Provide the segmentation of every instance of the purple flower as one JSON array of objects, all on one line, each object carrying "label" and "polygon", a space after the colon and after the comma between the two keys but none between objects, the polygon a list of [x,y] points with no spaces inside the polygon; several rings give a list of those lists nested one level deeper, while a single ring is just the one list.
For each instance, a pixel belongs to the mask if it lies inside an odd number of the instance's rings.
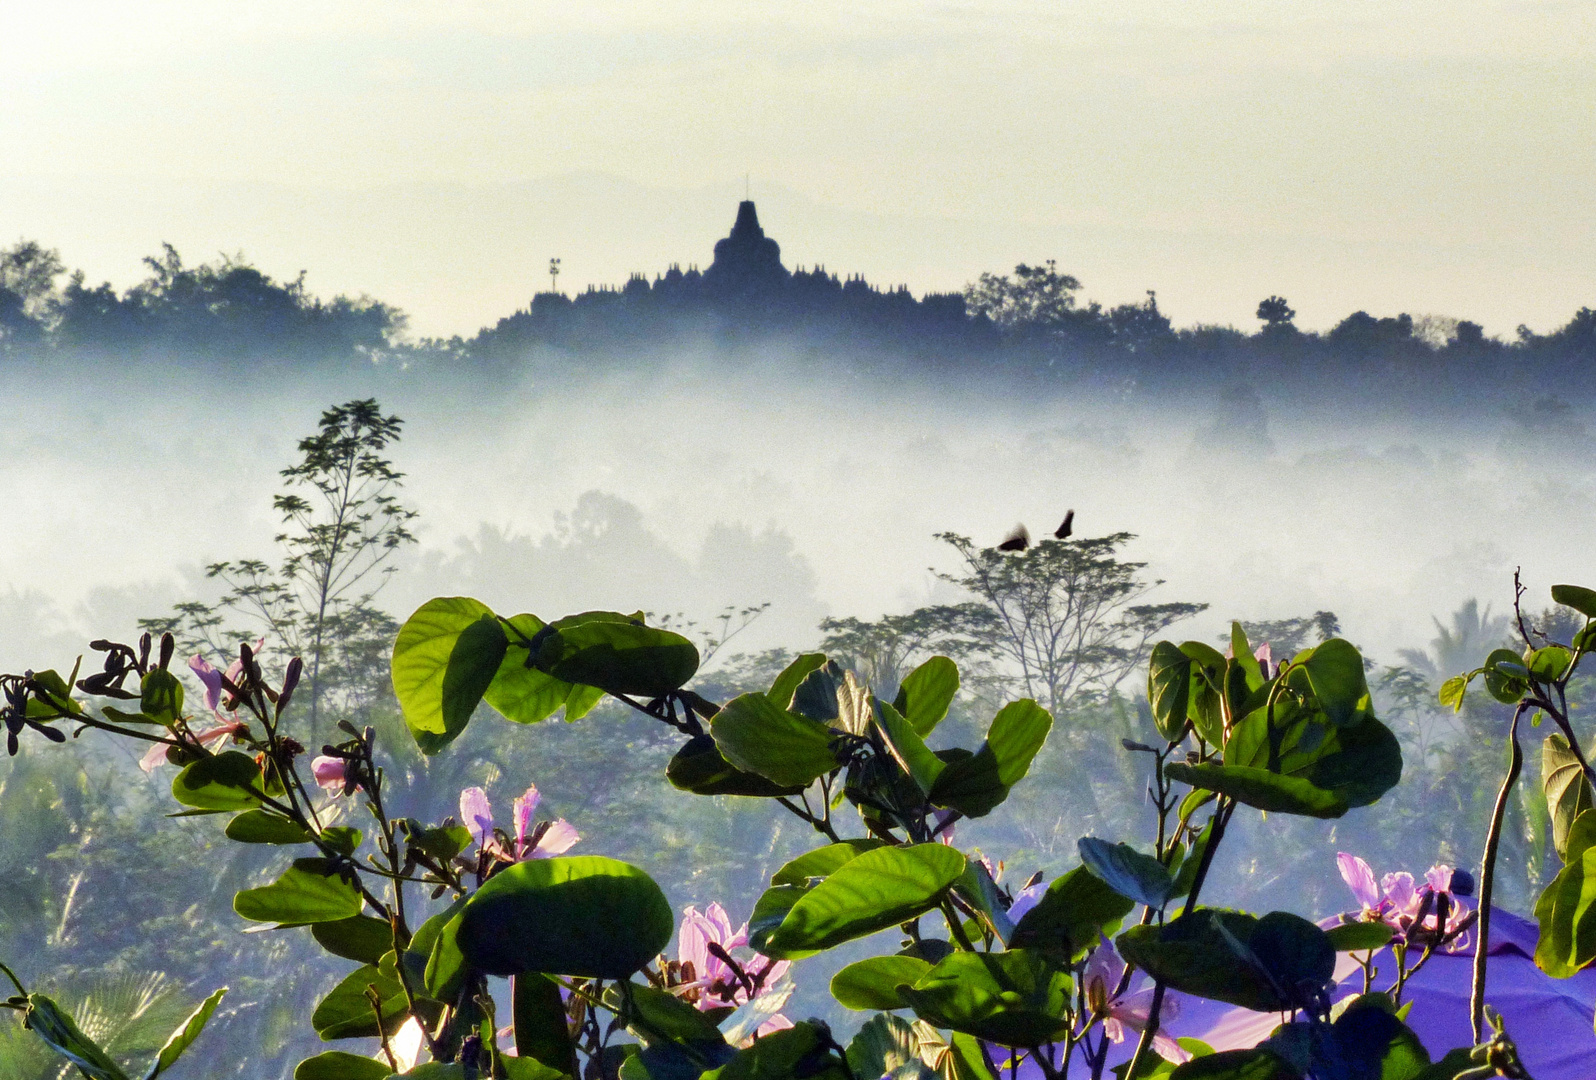
[{"label": "purple flower", "polygon": [[[1083,976],[1086,1000],[1094,1016],[1102,1019],[1105,1033],[1115,1043],[1124,1041],[1127,1031],[1141,1033],[1149,1023],[1154,987],[1147,986],[1137,991],[1114,995],[1125,971],[1125,964],[1107,938],[1102,938],[1087,963]],[[1153,1037],[1153,1048],[1166,1060],[1180,1065],[1192,1056],[1165,1030],[1165,1023],[1178,1016],[1178,999],[1166,997],[1160,1010],[1160,1024]]]},{"label": "purple flower", "polygon": [[336,796],[344,793],[346,786],[348,762],[342,758],[323,755],[312,759],[311,767],[316,783],[330,795]]},{"label": "purple flower", "polygon": [[189,658],[188,665],[204,686],[206,707],[213,712],[219,708],[222,691],[222,673],[201,656],[196,655]]},{"label": "purple flower", "polygon": [[[1343,852],[1337,854],[1337,863],[1342,877],[1360,903],[1360,918],[1387,923],[1404,940],[1419,937],[1431,943],[1441,941],[1450,952],[1466,947],[1465,931],[1474,914],[1453,890],[1454,869],[1444,864],[1436,864],[1426,872],[1424,884],[1417,886],[1413,875],[1405,871],[1386,874],[1379,881],[1379,889],[1375,888],[1373,870],[1360,858]],[[1462,882],[1468,882],[1467,874],[1461,876]]]},{"label": "purple flower", "polygon": [[492,812],[485,792],[479,786],[462,790],[460,797],[460,811],[463,823],[470,832],[480,850],[487,851],[510,863],[562,854],[581,839],[574,827],[562,818],[533,825],[533,815],[542,797],[534,785],[513,801],[512,812],[514,836],[507,848],[495,834]]},{"label": "purple flower", "polygon": [[[702,913],[692,906],[685,909],[678,933],[677,959],[674,968],[681,981],[672,987],[673,992],[699,1009],[708,1010],[727,1005],[739,1006],[770,993],[790,967],[790,962],[751,957],[745,962],[732,955],[733,950],[746,950],[749,940],[749,924],[734,930],[724,907],[712,901]],[[775,1013],[758,1028],[757,1034],[763,1035],[792,1026],[792,1022],[780,1013]]]},{"label": "purple flower", "polygon": [[1382,897],[1371,868],[1362,858],[1341,851],[1337,856],[1338,868],[1343,879],[1360,903],[1365,913],[1379,913],[1382,905]]},{"label": "purple flower", "polygon": [[1016,924],[1031,910],[1038,904],[1047,891],[1048,887],[1047,882],[1038,881],[1020,890],[1015,897],[1008,910],[1008,916],[1011,921]]}]

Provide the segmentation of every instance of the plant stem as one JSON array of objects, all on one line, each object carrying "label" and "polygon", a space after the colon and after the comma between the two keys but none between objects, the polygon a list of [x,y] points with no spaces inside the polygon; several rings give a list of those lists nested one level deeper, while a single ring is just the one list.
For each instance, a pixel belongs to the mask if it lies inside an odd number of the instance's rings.
[{"label": "plant stem", "polygon": [[1483,1013],[1491,905],[1495,866],[1508,796],[1521,771],[1523,758],[1517,735],[1519,721],[1530,705],[1524,701],[1515,709],[1509,731],[1510,761],[1508,770],[1497,796],[1481,866],[1479,921],[1470,1004],[1470,1020],[1474,1042],[1480,1043],[1483,1031]]}]

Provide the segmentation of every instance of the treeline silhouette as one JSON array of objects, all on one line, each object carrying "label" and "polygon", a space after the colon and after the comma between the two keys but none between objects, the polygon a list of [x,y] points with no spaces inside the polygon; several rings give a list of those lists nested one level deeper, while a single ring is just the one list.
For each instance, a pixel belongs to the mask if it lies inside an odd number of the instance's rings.
[{"label": "treeline silhouette", "polygon": [[708,269],[672,267],[651,279],[636,274],[620,288],[590,288],[571,297],[551,290],[469,338],[411,340],[402,311],[367,296],[321,299],[305,289],[303,276],[281,283],[238,256],[190,267],[170,245],[145,261],[150,276],[119,294],[108,282],[90,288],[82,271],[68,273],[58,253],[28,240],[0,252],[0,353],[116,356],[191,354],[221,358],[327,359],[404,357],[440,361],[508,362],[541,355],[628,358],[671,345],[738,347],[771,341],[860,358],[893,355],[952,369],[1023,372],[1033,377],[1089,365],[1135,374],[1214,371],[1287,374],[1339,368],[1426,374],[1465,371],[1502,376],[1556,368],[1584,383],[1596,354],[1596,309],[1582,306],[1560,329],[1541,335],[1522,325],[1511,339],[1487,336],[1479,323],[1447,318],[1350,314],[1327,332],[1302,331],[1286,298],[1272,295],[1259,303],[1255,332],[1217,324],[1175,328],[1150,290],[1144,302],[1107,307],[1081,298],[1081,281],[1047,264],[1017,266],[1012,274],[984,273],[961,293],[929,293],[917,298],[904,286],[885,289],[819,268],[787,270],[777,244],[762,232],[753,202],[744,201],[730,235],[718,242]]}]

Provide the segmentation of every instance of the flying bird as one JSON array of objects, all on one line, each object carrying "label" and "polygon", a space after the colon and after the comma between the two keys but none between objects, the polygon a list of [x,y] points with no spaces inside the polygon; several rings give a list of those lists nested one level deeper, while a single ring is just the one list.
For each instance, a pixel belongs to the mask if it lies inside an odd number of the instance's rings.
[{"label": "flying bird", "polygon": [[1023,524],[1018,524],[998,546],[997,550],[1008,552],[1025,550],[1030,545],[1030,535]]},{"label": "flying bird", "polygon": [[1074,509],[1069,509],[1061,524],[1054,534],[1055,538],[1061,540],[1067,539],[1072,534],[1072,526],[1074,515]]}]

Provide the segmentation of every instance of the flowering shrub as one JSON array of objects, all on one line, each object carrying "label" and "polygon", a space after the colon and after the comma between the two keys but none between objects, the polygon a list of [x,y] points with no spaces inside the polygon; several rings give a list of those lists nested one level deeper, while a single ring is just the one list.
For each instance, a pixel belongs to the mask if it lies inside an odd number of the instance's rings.
[{"label": "flowering shrub", "polygon": [[[1398,740],[1373,712],[1361,654],[1338,638],[1278,661],[1235,627],[1228,655],[1199,642],[1158,642],[1149,659],[1148,695],[1157,741],[1123,743],[1145,766],[1151,815],[1146,845],[1083,836],[1079,865],[1049,883],[1036,877],[1011,890],[999,864],[956,846],[957,823],[997,812],[1047,739],[1054,719],[1033,700],[998,709],[978,747],[928,746],[961,687],[957,665],[937,656],[910,673],[890,702],[820,653],[801,655],[764,691],[714,703],[690,688],[700,657],[687,638],[624,613],[588,612],[547,623],[531,615],[501,616],[470,598],[439,598],[416,610],[397,636],[391,670],[408,729],[423,754],[444,754],[485,703],[513,723],[580,719],[606,696],[675,730],[683,738],[665,779],[686,793],[770,800],[814,829],[819,845],[780,867],[740,928],[717,903],[676,916],[659,887],[639,868],[596,854],[570,854],[580,840],[571,823],[537,819],[537,788],[514,800],[504,829],[481,788],[461,791],[457,814],[430,820],[392,816],[373,731],[340,726],[344,739],[313,756],[288,733],[299,661],[272,682],[247,643],[227,672],[193,663],[206,689],[202,722],[186,711],[170,637],[131,646],[97,640],[105,670],[81,680],[47,671],[0,678],[11,748],[30,730],[58,743],[69,726],[151,744],[149,762],[176,765],[171,794],[187,813],[225,815],[228,839],[304,851],[273,883],[236,894],[234,911],[262,927],[299,928],[352,967],[307,1019],[324,1041],[358,1040],[301,1062],[296,1080],[380,1080],[385,1077],[538,1080],[994,1080],[1003,1068],[1063,1076],[1121,1077],[1414,1080],[1523,1074],[1501,1025],[1472,1054],[1464,1047],[1433,1063],[1399,1013],[1403,979],[1434,953],[1486,935],[1493,848],[1487,845],[1479,908],[1469,908],[1470,875],[1437,865],[1421,884],[1343,853],[1338,862],[1360,908],[1321,927],[1287,911],[1258,915],[1201,904],[1231,819],[1241,808],[1329,819],[1377,802],[1402,776]],[[1567,862],[1541,922],[1568,968],[1590,962],[1582,872],[1596,873],[1596,828],[1583,756],[1558,709],[1563,686],[1595,635],[1589,622],[1573,644],[1486,662],[1486,687],[1560,721],[1549,750],[1578,760],[1552,798]],[[881,950],[838,971],[829,988],[841,1006],[870,1015],[846,1044],[823,1022],[783,1016],[803,959],[867,937]],[[1170,990],[1282,1016],[1282,1024],[1256,1048],[1219,1052],[1168,1033],[1178,998]],[[128,1077],[57,1005],[13,979],[18,993],[3,1003],[92,1080]],[[175,1034],[144,1075],[153,1080],[199,1037],[222,992],[218,990]],[[1365,993],[1331,1001],[1337,952],[1363,958]],[[1368,957],[1388,946],[1401,957],[1395,984],[1376,992]],[[1596,620],[1596,593],[1553,593]]]}]

